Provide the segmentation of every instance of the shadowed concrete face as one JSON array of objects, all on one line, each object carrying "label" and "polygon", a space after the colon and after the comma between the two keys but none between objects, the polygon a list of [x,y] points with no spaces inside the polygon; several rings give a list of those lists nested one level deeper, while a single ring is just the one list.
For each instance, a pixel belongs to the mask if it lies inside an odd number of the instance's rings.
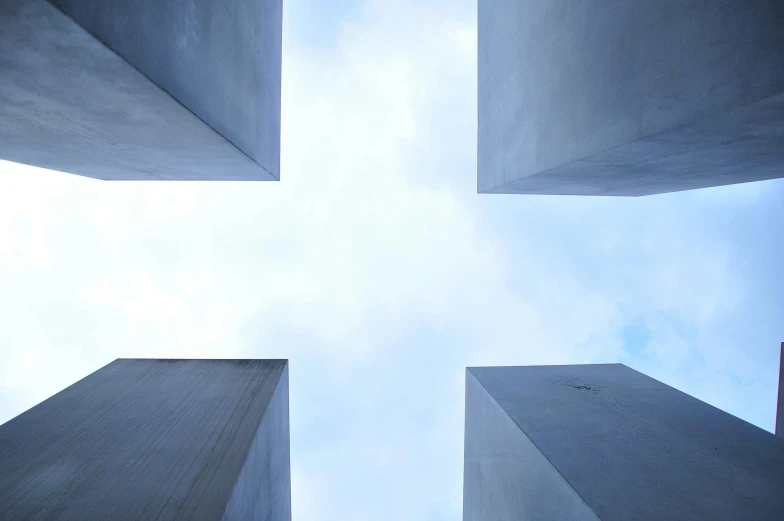
[{"label": "shadowed concrete face", "polygon": [[784,440],[618,363],[609,365],[475,368],[467,370],[464,494],[464,520],[469,521],[510,521],[519,519],[612,521],[677,519],[691,521],[753,519],[763,521],[780,520],[784,507]]},{"label": "shadowed concrete face", "polygon": [[51,0],[51,2],[218,132],[275,177],[279,177],[282,17],[282,0],[169,0],[152,2],[148,0]]},{"label": "shadowed concrete face", "polygon": [[140,519],[224,521],[233,520],[290,521],[290,488],[288,410],[288,372],[285,360],[117,360],[15,418],[0,427],[0,520],[136,520]]},{"label": "shadowed concrete face", "polygon": [[777,0],[746,2],[739,0],[683,0],[608,2],[597,0],[536,1],[532,0],[479,1],[479,72],[478,191],[486,193],[506,193],[635,196],[784,177],[784,24],[784,3]]},{"label": "shadowed concrete face", "polygon": [[0,0],[0,159],[108,180],[279,180],[281,0],[125,2],[60,1],[56,4],[108,44],[108,48],[58,9],[43,0]]}]

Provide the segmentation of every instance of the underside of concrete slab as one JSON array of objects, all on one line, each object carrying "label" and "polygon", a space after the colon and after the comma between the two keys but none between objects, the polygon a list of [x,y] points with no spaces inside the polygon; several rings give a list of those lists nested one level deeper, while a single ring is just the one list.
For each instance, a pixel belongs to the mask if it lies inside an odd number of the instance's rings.
[{"label": "underside of concrete slab", "polygon": [[232,2],[128,2],[56,1],[63,12],[44,0],[0,0],[0,159],[107,180],[279,180],[281,0],[236,0]]},{"label": "underside of concrete slab", "polygon": [[290,521],[289,423],[288,418],[288,373],[286,360],[122,360],[117,360],[15,418],[0,427],[0,520],[136,520],[143,519],[221,521],[239,520]]},{"label": "underside of concrete slab", "polygon": [[746,2],[739,0],[687,0],[604,2],[597,0],[505,0],[497,1],[479,0],[479,69],[478,192],[493,193],[637,196],[784,177],[784,30],[784,3],[777,0]]},{"label": "underside of concrete slab", "polygon": [[552,521],[567,519],[612,521],[677,519],[695,521],[707,519],[729,521],[741,518],[769,521],[779,520],[784,509],[784,440],[618,363],[605,365],[473,368],[467,370],[464,493],[464,520],[469,521],[533,519]]}]

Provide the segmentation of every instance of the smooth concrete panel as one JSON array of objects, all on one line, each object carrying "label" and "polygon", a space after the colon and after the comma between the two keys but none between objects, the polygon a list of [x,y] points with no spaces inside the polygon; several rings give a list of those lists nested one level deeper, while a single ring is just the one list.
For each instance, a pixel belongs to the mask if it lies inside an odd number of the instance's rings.
[{"label": "smooth concrete panel", "polygon": [[[470,372],[498,405],[589,506],[602,521],[679,519],[684,521],[753,519],[757,521],[780,521],[784,506],[784,440],[776,436],[620,364],[605,365],[471,368]],[[525,487],[516,483],[520,494],[527,494]],[[531,516],[543,520],[556,518]]]},{"label": "smooth concrete panel", "polygon": [[468,371],[466,377],[466,410],[463,515],[464,521],[506,521],[535,520],[601,521],[578,494],[490,396]]},{"label": "smooth concrete panel", "polygon": [[[288,462],[288,439],[266,439],[287,433],[287,391],[279,389],[286,384],[286,360],[120,360],[108,365],[10,421],[0,427],[0,520],[136,520],[140,519],[213,521],[230,518],[236,511],[253,512],[244,519],[290,521],[288,472],[281,467]],[[246,478],[255,474],[270,477],[249,490]],[[265,505],[258,510],[248,509],[248,504]],[[281,451],[275,454],[263,454],[268,450]]]},{"label": "smooth concrete panel", "polygon": [[115,180],[276,180],[273,176],[214,130],[50,4],[42,0],[0,0],[0,159],[102,179]]},{"label": "smooth concrete panel", "polygon": [[[784,174],[781,165],[784,125],[778,96],[784,89],[784,3],[777,0],[742,1],[738,0],[682,0],[611,2],[599,0],[479,0],[478,191],[493,193],[538,193],[586,195],[643,195],[780,177]],[[747,110],[721,117],[726,111]]]},{"label": "smooth concrete panel", "polygon": [[282,27],[282,0],[50,0],[56,6],[235,145],[274,177],[279,178]]},{"label": "smooth concrete panel", "polygon": [[[221,521],[242,521],[253,520],[266,521],[291,519],[289,418],[288,365],[282,373],[236,482]],[[259,490],[267,491],[260,495]]]}]

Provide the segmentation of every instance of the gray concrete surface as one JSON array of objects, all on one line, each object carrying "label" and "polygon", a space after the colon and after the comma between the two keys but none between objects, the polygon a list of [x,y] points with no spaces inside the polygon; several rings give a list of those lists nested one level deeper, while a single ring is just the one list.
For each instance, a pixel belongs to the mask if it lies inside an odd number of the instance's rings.
[{"label": "gray concrete surface", "polygon": [[635,196],[784,177],[784,2],[777,0],[681,0],[610,2],[599,0],[479,0],[478,169],[478,192],[509,193]]},{"label": "gray concrete surface", "polygon": [[781,346],[780,365],[778,391],[777,412],[775,429],[775,433],[779,436],[784,437],[784,342],[782,342]]},{"label": "gray concrete surface", "polygon": [[286,360],[121,360],[116,360],[0,427],[0,520],[199,520],[208,521],[241,519],[272,521],[290,521],[290,505],[287,367]]},{"label": "gray concrete surface", "polygon": [[596,519],[583,510],[571,515],[553,511],[552,502],[578,507],[578,496],[601,521],[680,519],[686,521],[752,519],[756,521],[780,521],[784,506],[784,440],[618,363],[606,365],[473,368],[467,370],[464,520],[483,521],[502,519],[536,519],[542,521]]},{"label": "gray concrete surface", "polygon": [[509,521],[532,520],[601,521],[585,502],[511,419],[482,387],[469,371],[466,376],[466,415],[464,475],[463,516],[464,521]]},{"label": "gray concrete surface", "polygon": [[51,0],[51,2],[241,150],[273,176],[279,178],[282,30],[282,0]]},{"label": "gray concrete surface", "polygon": [[[42,0],[0,0],[0,159],[102,179],[115,180],[277,180],[277,170],[267,171],[226,139],[50,4]],[[271,120],[267,127],[270,131],[279,124]],[[270,166],[277,161],[277,151],[270,158]]]},{"label": "gray concrete surface", "polygon": [[238,521],[259,520],[270,521],[291,519],[289,419],[288,383],[288,366],[285,366],[249,451],[248,456],[238,477],[221,521]]}]

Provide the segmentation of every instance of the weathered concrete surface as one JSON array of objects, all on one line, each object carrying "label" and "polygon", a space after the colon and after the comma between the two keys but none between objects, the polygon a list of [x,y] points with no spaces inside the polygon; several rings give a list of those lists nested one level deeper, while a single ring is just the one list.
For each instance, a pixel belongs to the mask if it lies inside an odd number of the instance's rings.
[{"label": "weathered concrete surface", "polygon": [[274,177],[279,178],[282,27],[282,0],[114,0],[50,0],[56,6],[235,145]]},{"label": "weathered concrete surface", "polygon": [[784,174],[784,1],[686,0],[607,2],[596,0],[535,1],[531,0],[479,1],[479,77],[478,192],[510,193],[637,196],[780,177]]},{"label": "weathered concrete surface", "polygon": [[287,366],[286,360],[117,360],[15,418],[0,427],[0,520],[201,520],[206,521],[242,519],[272,521],[290,521],[290,509]]},{"label": "weathered concrete surface", "polygon": [[[277,170],[266,171],[244,153],[54,7],[43,0],[0,0],[0,159],[102,179],[117,180],[277,180]],[[278,127],[271,119],[268,128]],[[149,5],[162,6],[166,3],[155,2]]]},{"label": "weathered concrete surface", "polygon": [[777,411],[775,433],[779,436],[784,437],[784,341],[781,345],[780,366],[778,392]]},{"label": "weathered concrete surface", "polygon": [[[784,505],[784,440],[618,363],[605,365],[480,368],[467,369],[464,520],[469,521],[528,519],[560,521],[564,519],[612,521],[677,519],[687,521],[753,519],[757,521],[780,520]],[[579,497],[591,512],[580,509]],[[573,508],[570,514],[557,508]]]}]

